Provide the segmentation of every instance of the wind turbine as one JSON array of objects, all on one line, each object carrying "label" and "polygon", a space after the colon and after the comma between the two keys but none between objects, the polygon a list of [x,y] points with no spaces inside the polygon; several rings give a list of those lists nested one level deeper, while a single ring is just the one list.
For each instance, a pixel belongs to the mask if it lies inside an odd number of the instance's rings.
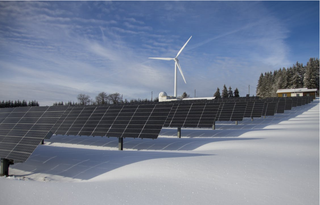
[{"label": "wind turbine", "polygon": [[193,36],[191,36],[179,51],[176,56],[175,58],[170,58],[154,57],[149,57],[149,59],[164,60],[168,60],[166,61],[173,60],[175,61],[174,78],[174,97],[177,97],[177,66],[183,79],[186,84],[186,81],[182,71],[181,67],[179,63],[178,57],[181,53],[182,51],[185,47],[192,37]]}]

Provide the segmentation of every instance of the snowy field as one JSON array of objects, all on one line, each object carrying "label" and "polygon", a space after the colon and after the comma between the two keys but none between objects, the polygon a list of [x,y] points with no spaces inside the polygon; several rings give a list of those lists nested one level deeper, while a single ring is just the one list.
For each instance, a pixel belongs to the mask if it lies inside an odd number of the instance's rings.
[{"label": "snowy field", "polygon": [[265,118],[245,119],[237,125],[233,123],[216,123],[216,130],[202,129],[182,129],[182,139],[176,138],[176,129],[163,129],[158,139],[154,140],[125,138],[124,143],[124,151],[117,151],[117,138],[66,136],[53,136],[50,140],[46,140],[45,145],[40,145],[26,162],[10,166],[10,177],[0,177],[0,204],[48,205],[55,204],[160,204],[212,204],[216,205],[239,204],[266,204],[315,205],[319,204],[319,98],[311,103],[274,116],[270,116]]}]

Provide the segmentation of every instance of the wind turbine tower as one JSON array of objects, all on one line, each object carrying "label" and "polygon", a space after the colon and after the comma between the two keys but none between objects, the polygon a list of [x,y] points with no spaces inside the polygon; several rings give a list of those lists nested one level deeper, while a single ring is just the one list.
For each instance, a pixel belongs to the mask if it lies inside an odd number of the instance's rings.
[{"label": "wind turbine tower", "polygon": [[179,63],[178,57],[181,53],[182,51],[185,47],[192,37],[193,36],[191,36],[179,51],[176,56],[177,57],[171,58],[155,57],[149,57],[149,59],[163,60],[167,60],[168,61],[173,60],[175,61],[174,74],[174,97],[177,97],[177,68],[178,68],[183,79],[186,84],[186,81],[182,71],[181,67]]}]

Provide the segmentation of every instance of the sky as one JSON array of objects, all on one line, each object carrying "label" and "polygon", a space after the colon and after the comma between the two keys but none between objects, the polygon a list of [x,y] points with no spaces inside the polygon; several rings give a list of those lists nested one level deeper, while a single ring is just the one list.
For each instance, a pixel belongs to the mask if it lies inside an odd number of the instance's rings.
[{"label": "sky", "polygon": [[239,90],[240,96],[255,95],[258,79],[261,73],[277,70],[283,67],[289,67],[297,62],[306,64],[310,58],[319,58],[319,1],[304,2],[288,1],[281,2],[271,1],[228,2],[212,1],[192,2],[194,1],[138,2],[107,1],[97,2],[0,2],[0,100],[37,100],[41,106],[51,105],[55,102],[77,102],[77,94],[88,94],[93,101],[99,93],[104,92],[108,94],[119,93],[127,100],[156,98],[160,92],[165,92],[169,95],[173,95],[174,69],[174,61],[149,60],[149,57],[174,57],[190,36],[193,36],[178,58],[187,83],[185,84],[180,74],[178,74],[178,96],[185,92],[192,97],[212,97],[218,87],[222,90],[224,85]]}]

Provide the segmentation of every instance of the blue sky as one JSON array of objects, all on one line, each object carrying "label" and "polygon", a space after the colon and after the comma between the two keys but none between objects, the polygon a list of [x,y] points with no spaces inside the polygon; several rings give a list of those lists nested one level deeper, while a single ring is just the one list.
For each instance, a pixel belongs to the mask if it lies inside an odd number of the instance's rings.
[{"label": "blue sky", "polygon": [[77,95],[81,93],[87,94],[93,99],[101,92],[123,94],[123,99],[150,99],[153,91],[153,98],[157,97],[159,92],[164,91],[173,96],[174,62],[147,59],[151,57],[174,57],[189,37],[193,36],[179,57],[180,62],[187,84],[178,75],[178,96],[185,92],[193,97],[195,89],[197,97],[212,96],[218,87],[222,89],[224,84],[240,90],[240,96],[246,96],[250,84],[250,95],[255,94],[257,82],[261,73],[291,66],[297,62],[306,64],[311,57],[319,58],[319,1],[305,2],[218,2],[214,1],[194,2],[172,2],[0,2],[0,100],[36,100],[42,105],[51,105],[55,102],[77,101]]}]

